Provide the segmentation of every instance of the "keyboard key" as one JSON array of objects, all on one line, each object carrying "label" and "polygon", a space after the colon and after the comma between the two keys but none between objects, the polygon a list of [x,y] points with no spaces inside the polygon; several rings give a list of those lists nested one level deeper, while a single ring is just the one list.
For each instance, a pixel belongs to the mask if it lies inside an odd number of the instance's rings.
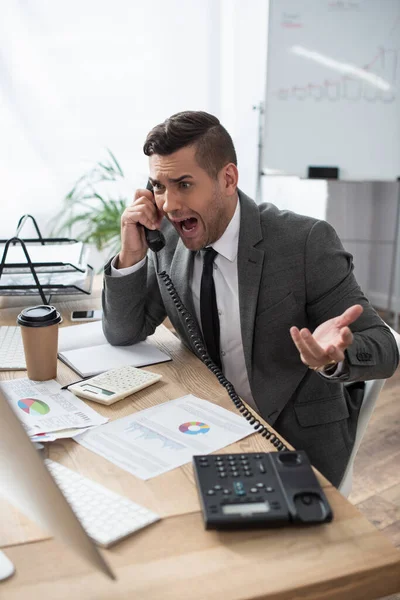
[{"label": "keyboard key", "polygon": [[0,326],[0,370],[26,370],[26,365],[24,351],[20,327],[18,326]]},{"label": "keyboard key", "polygon": [[159,520],[159,516],[153,512],[109,490],[105,487],[52,460],[46,459],[45,464],[90,537],[100,546],[108,547],[135,532]]}]

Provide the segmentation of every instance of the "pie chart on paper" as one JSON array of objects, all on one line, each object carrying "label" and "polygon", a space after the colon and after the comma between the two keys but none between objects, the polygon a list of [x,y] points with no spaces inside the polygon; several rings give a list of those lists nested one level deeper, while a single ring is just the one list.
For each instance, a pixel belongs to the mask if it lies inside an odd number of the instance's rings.
[{"label": "pie chart on paper", "polygon": [[26,398],[18,400],[18,407],[26,413],[36,417],[45,415],[45,414],[49,413],[50,409],[48,405],[44,402],[40,400],[33,398]]}]

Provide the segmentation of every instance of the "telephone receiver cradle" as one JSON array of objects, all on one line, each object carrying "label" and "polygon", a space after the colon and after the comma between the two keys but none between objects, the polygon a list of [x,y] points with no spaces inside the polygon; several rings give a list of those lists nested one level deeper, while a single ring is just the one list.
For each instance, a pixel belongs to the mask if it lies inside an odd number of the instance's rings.
[{"label": "telephone receiver cradle", "polygon": [[[145,235],[147,245],[148,245],[149,249],[156,253],[160,251],[165,245],[165,238],[160,230],[150,230],[143,226]],[[146,187],[149,190],[153,193],[153,187],[148,180]]]}]

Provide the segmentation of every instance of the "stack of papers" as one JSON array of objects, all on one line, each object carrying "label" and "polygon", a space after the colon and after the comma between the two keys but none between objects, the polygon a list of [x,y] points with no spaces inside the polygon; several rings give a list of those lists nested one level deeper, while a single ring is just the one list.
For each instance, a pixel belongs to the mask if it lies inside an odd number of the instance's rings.
[{"label": "stack of papers", "polygon": [[107,422],[109,420],[103,417],[70,392],[66,390],[61,390],[61,385],[54,380],[42,382],[32,381],[26,378],[0,382],[0,390],[11,406],[23,425],[28,435],[33,442],[43,442],[54,441],[61,438],[72,437],[80,433],[87,432],[94,428]]}]

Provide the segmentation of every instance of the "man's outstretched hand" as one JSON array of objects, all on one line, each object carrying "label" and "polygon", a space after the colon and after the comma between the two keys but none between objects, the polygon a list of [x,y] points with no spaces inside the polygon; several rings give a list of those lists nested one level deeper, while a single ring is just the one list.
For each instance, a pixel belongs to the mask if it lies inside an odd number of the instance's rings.
[{"label": "man's outstretched hand", "polygon": [[306,328],[299,330],[296,326],[291,327],[290,332],[292,338],[300,354],[300,358],[304,364],[315,370],[330,364],[338,363],[344,360],[344,352],[351,344],[353,340],[353,335],[349,327],[363,312],[363,307],[360,305],[354,305],[346,310],[342,315],[331,319],[323,323],[316,328],[313,334]]}]

